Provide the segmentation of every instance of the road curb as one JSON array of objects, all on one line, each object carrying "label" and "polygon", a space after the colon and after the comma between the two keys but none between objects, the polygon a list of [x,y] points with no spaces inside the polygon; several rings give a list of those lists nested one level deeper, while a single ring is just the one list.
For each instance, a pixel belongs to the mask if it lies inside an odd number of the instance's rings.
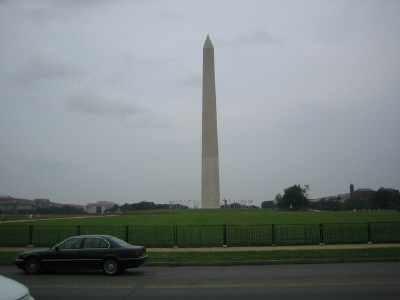
[{"label": "road curb", "polygon": [[[287,260],[274,260],[240,261],[227,261],[205,262],[147,262],[144,267],[156,267],[160,266],[173,267],[198,266],[230,266],[253,265],[268,265],[291,264],[320,264],[343,263],[351,263],[374,262],[400,262],[400,257],[392,257],[390,258],[353,258],[331,259],[309,259]],[[14,265],[14,262],[0,262],[0,266],[7,266]]]},{"label": "road curb", "polygon": [[251,261],[230,261],[208,262],[149,262],[144,266],[149,267],[163,266],[172,267],[195,266],[229,266],[252,265],[267,265],[290,264],[319,264],[342,263],[350,263],[373,262],[400,262],[400,257],[393,257],[391,258],[354,258],[332,259],[310,259],[288,260],[273,260]]}]

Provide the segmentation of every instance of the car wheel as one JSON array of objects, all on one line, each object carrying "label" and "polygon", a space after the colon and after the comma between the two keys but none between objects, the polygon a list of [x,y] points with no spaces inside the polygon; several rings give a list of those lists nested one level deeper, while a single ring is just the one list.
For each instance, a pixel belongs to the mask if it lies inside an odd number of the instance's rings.
[{"label": "car wheel", "polygon": [[40,273],[42,268],[41,260],[35,257],[28,257],[25,262],[25,267],[24,269],[26,273],[31,275]]},{"label": "car wheel", "polygon": [[103,263],[103,272],[108,275],[115,275],[119,273],[121,269],[119,262],[115,259],[106,259]]}]

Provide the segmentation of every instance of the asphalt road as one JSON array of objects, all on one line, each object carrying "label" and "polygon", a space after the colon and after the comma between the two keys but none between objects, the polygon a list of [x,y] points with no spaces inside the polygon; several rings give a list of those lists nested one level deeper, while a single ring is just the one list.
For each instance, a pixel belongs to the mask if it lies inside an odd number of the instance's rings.
[{"label": "asphalt road", "polygon": [[374,299],[397,300],[400,294],[400,262],[367,262],[361,263],[315,264],[252,266],[222,266],[152,267],[144,267],[129,270],[120,275],[112,277],[106,276],[100,273],[47,273],[31,276],[25,274],[14,266],[0,266],[0,274],[14,279],[28,286],[36,300],[57,299],[173,299],[250,299],[333,299],[337,300]]}]

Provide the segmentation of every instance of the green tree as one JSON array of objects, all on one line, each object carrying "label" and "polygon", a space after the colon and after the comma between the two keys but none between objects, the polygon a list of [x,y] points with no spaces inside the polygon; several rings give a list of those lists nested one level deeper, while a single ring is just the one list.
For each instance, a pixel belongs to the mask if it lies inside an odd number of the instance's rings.
[{"label": "green tree", "polygon": [[131,204],[130,209],[133,210],[144,210],[157,209],[157,205],[152,202],[142,201],[140,202]]},{"label": "green tree", "polygon": [[371,209],[388,209],[389,207],[389,203],[396,201],[394,195],[390,192],[386,190],[382,189],[381,189],[377,191],[368,199],[368,202]]},{"label": "green tree", "polygon": [[272,200],[268,201],[266,201],[262,202],[261,207],[261,208],[265,209],[270,208],[276,208],[276,205],[274,201]]},{"label": "green tree", "polygon": [[132,210],[130,208],[130,204],[126,203],[124,204],[120,207],[120,210],[124,212]]},{"label": "green tree", "polygon": [[280,194],[276,195],[275,199],[277,203],[277,207],[283,209],[288,209],[297,210],[307,208],[308,202],[308,196],[307,192],[309,191],[309,185],[305,185],[303,188],[299,185],[295,185],[293,186],[285,189],[284,192],[283,196]]},{"label": "green tree", "polygon": [[367,199],[360,198],[356,199],[347,199],[343,205],[343,209],[346,210],[351,210],[356,209],[358,210],[367,209],[369,208],[368,201]]},{"label": "green tree", "polygon": [[341,198],[339,197],[334,198],[336,199],[329,198],[331,199],[322,199],[315,203],[313,208],[320,210],[332,210],[337,211],[341,209],[342,208],[342,204],[340,201]]}]

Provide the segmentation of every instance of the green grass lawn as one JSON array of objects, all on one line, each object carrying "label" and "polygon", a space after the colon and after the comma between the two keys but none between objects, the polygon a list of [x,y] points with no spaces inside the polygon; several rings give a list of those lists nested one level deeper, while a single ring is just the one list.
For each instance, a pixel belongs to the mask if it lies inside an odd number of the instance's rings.
[{"label": "green grass lawn", "polygon": [[[14,223],[8,221],[20,219],[25,221],[25,216],[19,216],[13,215],[7,216],[7,221],[0,224],[0,226],[9,224],[12,225],[52,225],[56,226],[79,225],[100,225],[104,226],[119,225],[142,225],[146,226],[157,225],[250,225],[277,224],[303,224],[326,223],[356,223],[379,222],[400,222],[400,213],[389,211],[367,213],[348,211],[337,212],[325,211],[318,212],[300,211],[289,211],[262,209],[228,209],[206,210],[180,210],[166,210],[140,211],[127,215],[122,215],[105,217],[88,215],[87,218],[73,218],[74,217],[81,217],[74,215],[70,216],[48,215],[42,215],[38,221],[34,215],[34,221]],[[74,219],[60,219],[69,217]]]},{"label": "green grass lawn", "polygon": [[[91,215],[85,216],[69,215],[71,216],[49,215],[40,216],[40,220],[25,221],[25,216],[7,216],[7,222],[0,223],[0,227],[15,226],[52,226],[56,227],[65,226],[123,226],[127,225],[132,226],[136,225],[149,226],[178,225],[251,225],[284,224],[353,223],[382,222],[400,222],[400,213],[389,211],[366,213],[349,211],[337,212],[323,211],[319,212],[299,211],[288,211],[261,209],[220,209],[218,210],[170,210],[140,211],[130,214],[104,217]],[[378,249],[348,250],[283,250],[240,252],[181,252],[177,253],[171,252],[156,252],[150,253],[150,261],[156,262],[215,261],[263,260],[300,259],[343,258],[392,257],[399,257],[399,248],[379,248]],[[12,261],[17,253],[0,251],[0,261]],[[9,222],[19,219],[23,222]]]}]

